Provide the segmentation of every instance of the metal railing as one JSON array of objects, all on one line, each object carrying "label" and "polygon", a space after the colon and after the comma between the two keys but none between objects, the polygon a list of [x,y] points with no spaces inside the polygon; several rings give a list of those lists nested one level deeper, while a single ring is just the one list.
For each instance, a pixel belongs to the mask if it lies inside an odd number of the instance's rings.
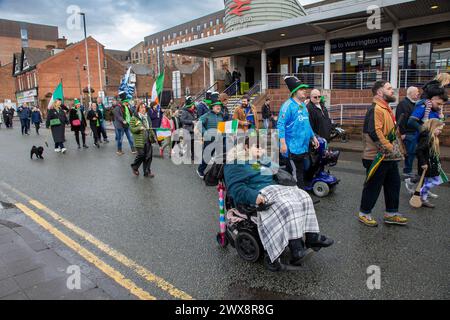
[{"label": "metal railing", "polygon": [[447,70],[435,69],[403,69],[399,71],[399,88],[407,88],[411,86],[423,87],[426,83],[434,79],[438,73],[443,73],[448,72]]},{"label": "metal railing", "polygon": [[247,93],[247,95],[249,95],[251,97],[256,94],[260,95],[262,90],[262,83],[261,81],[257,81],[249,90]]},{"label": "metal railing", "polygon": [[363,124],[365,116],[368,110],[371,106],[371,104],[339,104],[335,105],[329,105],[328,110],[330,117],[334,123],[339,123],[340,125],[347,124],[355,125],[356,124]]},{"label": "metal railing", "polygon": [[240,88],[238,87],[239,85],[239,81],[237,80],[234,82],[222,92],[225,93],[229,96],[231,97],[232,96],[237,95],[238,92]]},{"label": "metal railing", "polygon": [[390,71],[376,71],[374,72],[369,72],[347,73],[331,73],[331,89],[359,89],[357,90],[369,89],[373,86],[374,82],[381,80],[390,80]]},{"label": "metal railing", "polygon": [[214,84],[206,89],[205,89],[197,95],[195,96],[194,101],[195,102],[200,102],[198,101],[203,100],[206,95],[207,92],[210,91],[215,91],[215,89],[218,85],[218,82],[215,82]]},{"label": "metal railing", "polygon": [[285,86],[284,78],[288,76],[296,76],[298,79],[312,88],[316,88],[321,89],[323,88],[324,80],[324,73],[314,73],[288,74],[268,73],[267,76],[267,89],[277,89],[281,88]]}]

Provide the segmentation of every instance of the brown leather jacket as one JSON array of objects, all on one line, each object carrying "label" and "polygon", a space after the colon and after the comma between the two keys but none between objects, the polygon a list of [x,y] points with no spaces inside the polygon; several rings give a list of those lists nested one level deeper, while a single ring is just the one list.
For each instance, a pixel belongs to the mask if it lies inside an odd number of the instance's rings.
[{"label": "brown leather jacket", "polygon": [[[235,110],[233,116],[233,120],[239,120],[239,129],[244,131],[248,131],[248,127],[243,124],[248,121],[247,120],[247,119],[244,108],[242,106],[238,106]],[[253,106],[251,106],[251,109],[254,116],[256,129],[258,130],[259,128],[259,120],[256,108]]]}]

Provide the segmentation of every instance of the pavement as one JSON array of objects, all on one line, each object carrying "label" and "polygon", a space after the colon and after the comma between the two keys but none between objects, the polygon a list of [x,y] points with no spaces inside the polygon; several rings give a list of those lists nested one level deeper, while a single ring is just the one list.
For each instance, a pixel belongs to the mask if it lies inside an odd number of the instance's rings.
[{"label": "pavement", "polygon": [[[116,156],[114,143],[102,145],[100,149],[77,150],[73,135],[67,131],[67,155],[56,154],[50,149],[44,150],[45,161],[29,160],[30,146],[44,145],[45,129],[40,136],[21,136],[17,129],[0,131],[0,201],[16,205],[16,208],[0,210],[0,219],[7,222],[8,227],[2,226],[0,233],[7,233],[21,247],[13,247],[12,251],[41,255],[16,232],[22,227],[11,227],[10,223],[21,226],[35,235],[49,249],[67,261],[52,275],[59,280],[67,265],[80,265],[86,286],[82,285],[83,291],[71,294],[83,299],[90,290],[99,289],[107,293],[103,298],[122,299],[142,298],[171,299],[295,299],[450,299],[450,284],[448,272],[450,265],[448,228],[450,221],[447,208],[450,191],[448,186],[439,187],[434,191],[441,197],[434,201],[436,209],[410,209],[408,202],[410,197],[402,186],[400,209],[411,221],[405,228],[381,224],[378,228],[369,228],[360,224],[356,217],[365,175],[357,152],[343,152],[338,166],[331,170],[341,181],[334,194],[321,200],[316,209],[321,231],[336,241],[333,247],[323,250],[316,254],[297,272],[272,273],[266,270],[261,262],[250,264],[240,259],[233,248],[221,249],[215,239],[219,226],[216,188],[208,187],[197,177],[194,165],[175,166],[170,160],[154,157],[152,168],[156,176],[153,180],[133,176],[129,167],[134,158],[124,140],[124,157]],[[6,296],[24,293],[29,299],[27,288],[23,288],[9,271],[5,279],[9,279],[5,285],[0,284]],[[381,290],[371,290],[366,286],[370,266],[378,266],[381,271]],[[382,194],[374,210],[374,217],[381,221],[384,208]],[[60,293],[57,297],[71,297],[69,293]],[[448,173],[450,168],[447,161],[443,167]],[[87,142],[92,146],[93,141],[90,136]],[[104,292],[96,290],[102,298]],[[37,258],[38,263],[48,262]],[[50,280],[42,276],[44,283]],[[2,264],[5,258],[1,253]]]}]

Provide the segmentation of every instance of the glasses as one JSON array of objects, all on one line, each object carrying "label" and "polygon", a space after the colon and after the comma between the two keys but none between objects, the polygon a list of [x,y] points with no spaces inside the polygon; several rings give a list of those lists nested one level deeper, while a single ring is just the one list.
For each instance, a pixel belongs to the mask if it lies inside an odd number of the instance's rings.
[{"label": "glasses", "polygon": [[316,99],[322,98],[319,96],[312,96],[314,97],[310,97]]}]

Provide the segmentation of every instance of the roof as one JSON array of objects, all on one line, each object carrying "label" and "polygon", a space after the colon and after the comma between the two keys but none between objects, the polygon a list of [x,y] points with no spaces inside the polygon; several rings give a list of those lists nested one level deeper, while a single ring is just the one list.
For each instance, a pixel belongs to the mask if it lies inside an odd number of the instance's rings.
[{"label": "roof", "polygon": [[36,48],[24,48],[23,51],[27,59],[30,66],[30,67],[34,67],[42,61],[43,61],[52,56],[52,52],[51,50]]},{"label": "roof", "polygon": [[[308,6],[306,16],[296,18],[248,28],[174,45],[166,48],[166,52],[174,53],[191,56],[212,57],[222,57],[242,53],[259,51],[263,48],[269,49],[284,47],[297,44],[324,41],[327,36],[329,40],[392,30],[396,27],[400,29],[420,25],[430,24],[439,22],[450,21],[450,0],[423,0],[419,1],[407,0],[350,0],[330,1],[320,2],[315,6]],[[368,15],[368,6],[377,5],[381,9],[382,21],[382,30],[376,29],[370,31],[367,27]],[[431,5],[439,5],[438,9],[432,10]]]},{"label": "roof", "polygon": [[137,75],[150,75],[152,74],[152,70],[151,69],[148,65],[140,64],[128,64],[127,67],[130,67],[131,65],[131,70]]}]

